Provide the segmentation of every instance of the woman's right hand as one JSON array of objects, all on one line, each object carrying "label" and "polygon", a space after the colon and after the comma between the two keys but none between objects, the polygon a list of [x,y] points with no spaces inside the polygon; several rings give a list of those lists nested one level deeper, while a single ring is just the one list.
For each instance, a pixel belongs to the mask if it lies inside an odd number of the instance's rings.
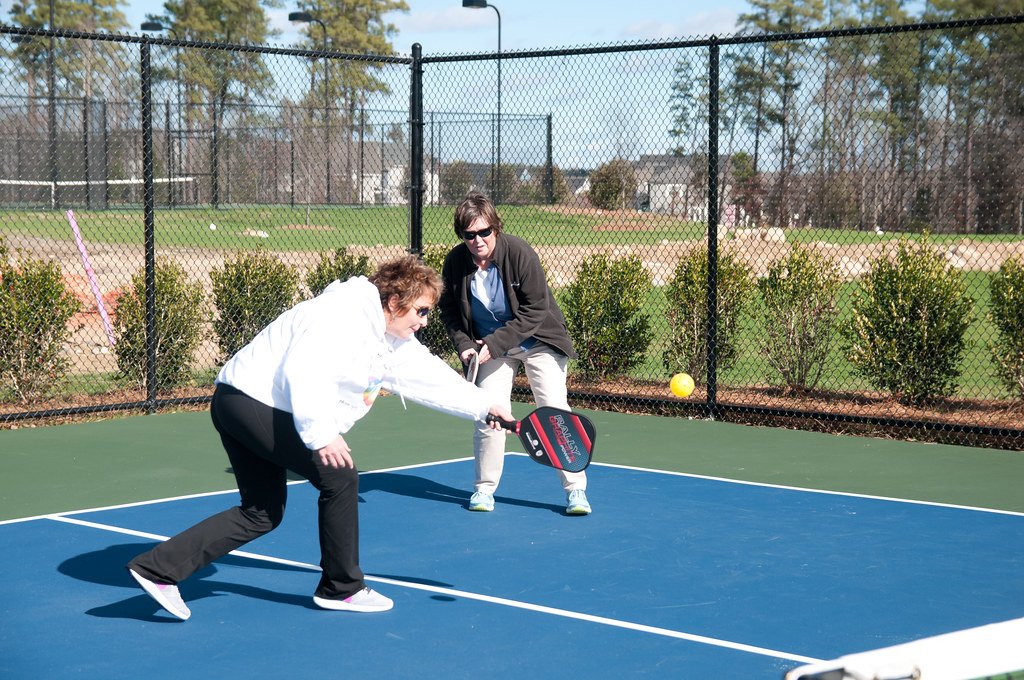
[{"label": "woman's right hand", "polygon": [[[489,416],[493,416],[509,423],[515,423],[516,420],[514,415],[505,407],[501,405],[492,405],[489,409]],[[488,422],[488,426],[492,429],[497,430],[505,429],[499,421],[493,420]],[[506,429],[506,435],[510,431]]]},{"label": "woman's right hand", "polygon": [[350,454],[350,449],[344,438],[339,434],[333,441],[326,446],[316,451],[317,462],[322,466],[334,469],[350,467],[355,468],[354,462]]}]

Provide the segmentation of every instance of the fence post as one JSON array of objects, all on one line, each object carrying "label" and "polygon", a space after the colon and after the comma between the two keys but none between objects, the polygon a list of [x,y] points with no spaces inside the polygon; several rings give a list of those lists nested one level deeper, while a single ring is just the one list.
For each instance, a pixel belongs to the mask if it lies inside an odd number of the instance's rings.
[{"label": "fence post", "polygon": [[213,111],[212,119],[213,125],[211,145],[211,200],[213,208],[218,208],[220,203],[219,188],[219,123],[218,108],[215,101],[212,107]]},{"label": "fence post", "polygon": [[168,181],[168,205],[173,207],[175,203],[174,190],[175,192],[174,173],[171,121],[171,104],[169,100],[165,104],[165,152],[166,156],[165,161],[166,173]]},{"label": "fence post", "polygon": [[15,179],[23,179],[23,164],[22,141],[22,129],[19,125],[15,130],[15,162],[16,166],[15,175]]},{"label": "fence post", "polygon": [[365,106],[360,106],[359,136],[358,169],[358,204],[362,207],[364,198],[365,149]]},{"label": "fence post", "polygon": [[716,36],[711,36],[709,57],[708,142],[708,239],[707,304],[707,369],[706,384],[707,388],[706,405],[709,418],[715,418],[717,409],[717,276],[718,256],[717,243],[718,213],[718,128],[719,106],[719,45]]},{"label": "fence post", "polygon": [[418,256],[422,255],[422,209],[423,189],[422,185],[423,165],[423,110],[421,44],[415,43],[412,48],[410,103],[410,157],[409,200],[410,204],[409,217],[409,252]]},{"label": "fence post", "polygon": [[84,174],[85,199],[86,209],[92,208],[91,199],[90,168],[90,161],[89,126],[90,122],[89,111],[90,98],[82,96],[82,122]]},{"label": "fence post", "polygon": [[151,414],[156,412],[157,374],[156,330],[155,325],[156,314],[155,293],[155,238],[154,215],[152,113],[150,47],[148,40],[144,40],[141,45],[141,89],[144,201],[144,246],[145,250],[146,340],[147,361],[146,372],[146,412]]},{"label": "fence post", "polygon": [[430,112],[430,152],[431,156],[428,177],[429,194],[427,200],[428,205],[435,205],[438,203],[436,195],[437,184],[436,180],[437,174],[437,168],[435,138],[435,126],[434,113]]},{"label": "fence post", "polygon": [[102,173],[104,182],[102,208],[107,210],[110,200],[109,170],[110,152],[110,140],[107,101],[104,100],[100,102],[103,134],[102,149]]},{"label": "fence post", "polygon": [[546,195],[547,202],[550,206],[554,204],[554,187],[553,164],[553,144],[552,115],[549,113],[546,118],[546,176],[545,181],[547,190]]},{"label": "fence post", "polygon": [[58,143],[56,125],[56,85],[54,57],[56,46],[53,30],[53,9],[51,5],[50,21],[47,27],[50,32],[49,39],[49,48],[47,54],[48,134],[48,165],[51,190],[51,209],[56,210],[61,204],[58,182]]}]

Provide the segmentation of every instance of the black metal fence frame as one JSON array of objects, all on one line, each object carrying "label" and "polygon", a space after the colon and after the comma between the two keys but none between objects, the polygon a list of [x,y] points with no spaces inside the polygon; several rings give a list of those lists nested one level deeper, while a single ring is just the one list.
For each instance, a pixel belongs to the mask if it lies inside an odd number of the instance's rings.
[{"label": "black metal fence frame", "polygon": [[[0,26],[0,34],[117,42],[140,45],[140,66],[142,122],[143,191],[146,329],[147,344],[146,399],[139,401],[24,412],[0,415],[0,421],[7,421],[74,416],[126,410],[141,410],[148,414],[154,414],[163,406],[209,403],[210,396],[165,399],[157,397],[156,363],[156,345],[155,218],[153,150],[152,74],[150,58],[152,45],[226,51],[239,51],[302,57],[327,57],[390,63],[412,63],[412,59],[370,55],[361,55],[301,49],[229,44],[138,36],[131,36],[83,32],[39,30]],[[55,176],[56,150],[55,126],[51,118],[49,153],[51,176]],[[422,149],[419,149],[420,167],[422,172]],[[416,231],[422,232],[422,217]],[[414,230],[410,220],[410,238]],[[422,120],[420,126],[422,136]]]},{"label": "black metal fence frame", "polygon": [[[566,49],[552,49],[442,56],[423,56],[421,44],[413,44],[410,58],[192,41],[142,36],[39,30],[0,26],[0,34],[139,43],[143,123],[145,264],[146,272],[146,323],[148,358],[145,401],[1,414],[0,421],[63,417],[126,410],[142,410],[151,414],[166,406],[209,402],[210,396],[164,399],[157,397],[155,342],[155,262],[152,85],[150,50],[153,45],[212,50],[244,51],[299,57],[324,57],[410,65],[409,125],[410,129],[408,252],[423,255],[423,176],[424,156],[423,65],[433,63],[519,59],[687,48],[709,48],[708,67],[708,227],[707,336],[708,355],[705,400],[701,403],[623,395],[607,395],[571,390],[570,396],[580,402],[621,408],[628,403],[630,408],[672,414],[686,414],[716,420],[800,421],[865,426],[884,431],[914,431],[937,432],[951,430],[980,439],[1024,439],[1024,430],[938,422],[720,403],[717,394],[717,331],[718,195],[719,50],[723,46],[732,45],[906,33],[961,28],[977,28],[1024,23],[1024,14],[964,20],[736,36]],[[51,123],[50,166],[52,172],[56,157]],[[522,396],[529,396],[527,389],[515,389]]]}]

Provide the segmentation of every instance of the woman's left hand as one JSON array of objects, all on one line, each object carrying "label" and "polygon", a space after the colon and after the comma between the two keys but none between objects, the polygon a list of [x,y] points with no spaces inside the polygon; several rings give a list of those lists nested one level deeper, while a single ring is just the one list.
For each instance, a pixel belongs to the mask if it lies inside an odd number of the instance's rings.
[{"label": "woman's left hand", "polygon": [[481,340],[477,340],[477,343],[481,346],[478,350],[478,360],[481,365],[492,359],[492,356],[487,345]]},{"label": "woman's left hand", "polygon": [[326,446],[316,451],[316,462],[323,466],[335,469],[340,468],[355,467],[350,448],[342,436],[338,435],[333,441]]}]

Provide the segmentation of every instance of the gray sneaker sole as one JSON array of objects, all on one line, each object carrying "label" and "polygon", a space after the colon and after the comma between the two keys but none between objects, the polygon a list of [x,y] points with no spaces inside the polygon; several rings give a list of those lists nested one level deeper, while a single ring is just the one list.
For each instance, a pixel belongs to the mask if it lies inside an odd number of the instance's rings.
[{"label": "gray sneaker sole", "polygon": [[342,600],[335,600],[314,596],[313,600],[316,605],[323,609],[338,611],[347,611],[361,613],[375,613],[388,611],[393,608],[393,602],[389,598],[386,604],[374,605],[362,605],[349,603]]}]

